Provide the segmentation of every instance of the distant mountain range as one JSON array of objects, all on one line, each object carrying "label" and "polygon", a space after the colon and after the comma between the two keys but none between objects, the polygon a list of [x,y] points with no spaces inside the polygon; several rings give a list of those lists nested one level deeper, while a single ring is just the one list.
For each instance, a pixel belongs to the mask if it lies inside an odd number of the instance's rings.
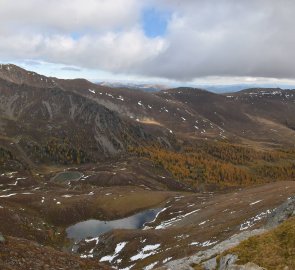
[{"label": "distant mountain range", "polygon": [[253,88],[272,88],[291,89],[295,89],[295,85],[285,84],[280,85],[270,84],[231,84],[227,85],[207,85],[203,87],[208,90],[213,92],[220,93],[235,92],[240,91],[244,89]]},{"label": "distant mountain range", "polygon": [[[282,84],[278,85],[274,84],[247,84],[241,83],[243,84],[219,84],[221,85],[216,84],[212,85],[208,84],[204,85],[195,85],[190,87],[201,89],[205,89],[212,92],[219,93],[227,93],[240,91],[244,89],[253,88],[270,88],[291,89],[295,89],[295,85],[287,84]],[[140,90],[148,92],[155,92],[167,89],[172,88],[172,87],[168,85],[158,84],[152,84],[124,82],[97,82],[98,85],[111,87],[116,88],[126,88]]]},{"label": "distant mountain range", "polygon": [[115,88],[124,88],[140,90],[147,92],[155,92],[163,90],[170,88],[169,87],[165,85],[155,84],[134,83],[115,82],[98,82],[97,84],[101,86],[105,86]]}]

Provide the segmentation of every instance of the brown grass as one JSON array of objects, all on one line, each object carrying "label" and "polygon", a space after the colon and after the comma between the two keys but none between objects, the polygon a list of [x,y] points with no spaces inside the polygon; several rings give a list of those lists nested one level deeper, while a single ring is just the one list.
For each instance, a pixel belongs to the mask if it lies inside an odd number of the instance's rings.
[{"label": "brown grass", "polygon": [[260,266],[265,268],[269,270],[291,269],[295,269],[295,216],[279,226],[275,229],[271,231],[258,236],[252,237],[245,241],[244,241],[234,248],[229,250],[223,255],[231,253],[232,254],[237,254],[239,259],[238,264],[245,264],[249,262],[253,262]]},{"label": "brown grass", "polygon": [[164,201],[168,199],[169,195],[165,192],[148,192],[144,191],[142,192],[138,191],[136,192],[127,194],[120,197],[116,196],[115,200],[113,196],[105,196],[97,198],[96,203],[99,204],[100,208],[109,212],[113,213],[117,213],[118,216],[124,216],[128,214],[128,213],[132,213],[138,211],[142,209],[146,209],[158,206],[160,204]]},{"label": "brown grass", "polygon": [[57,207],[55,203],[48,205],[44,211],[44,218],[48,219],[52,224],[60,226],[66,226],[74,223],[92,218],[107,220],[113,220],[125,217],[146,209],[159,207],[161,203],[167,200],[170,196],[168,192],[150,192],[137,190],[134,193],[128,192],[116,194],[114,192],[107,197],[104,193],[96,194],[96,196],[79,196],[61,200],[62,204]]},{"label": "brown grass", "polygon": [[144,119],[139,119],[139,122],[144,124],[153,125],[162,126],[162,124],[151,118],[142,118]]}]

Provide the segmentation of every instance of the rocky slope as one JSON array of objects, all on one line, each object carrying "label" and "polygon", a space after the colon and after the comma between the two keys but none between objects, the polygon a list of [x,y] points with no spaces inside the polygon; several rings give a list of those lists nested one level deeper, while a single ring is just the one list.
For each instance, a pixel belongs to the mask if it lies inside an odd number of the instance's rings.
[{"label": "rocky slope", "polygon": [[[261,268],[255,264],[248,262],[244,265],[236,265],[239,261],[239,256],[235,254],[230,254],[236,252],[240,249],[234,247],[238,246],[243,241],[249,239],[257,239],[254,237],[260,235],[264,236],[268,230],[274,229],[289,218],[295,215],[295,196],[288,198],[286,202],[281,205],[269,216],[265,225],[259,229],[244,232],[237,234],[207,250],[199,252],[193,256],[170,262],[165,266],[161,268],[162,270],[167,269],[198,269],[213,270],[217,269],[222,270],[255,270],[264,269],[266,268]],[[280,260],[278,260],[273,262],[273,269],[278,269],[275,264],[281,264]],[[266,254],[266,260],[271,259]],[[283,242],[281,249],[285,248]],[[290,230],[286,230],[285,233],[289,233]],[[285,253],[291,252],[285,249]],[[294,245],[290,247],[294,250]],[[286,264],[286,269],[290,269],[289,268]],[[286,258],[285,264],[288,263]],[[251,245],[249,241],[248,247]],[[291,220],[291,227],[293,224]],[[287,238],[292,236],[290,234]],[[253,249],[252,252],[256,252]],[[254,259],[249,256],[249,258]],[[246,248],[247,244],[245,244]]]},{"label": "rocky slope", "polygon": [[[55,83],[44,83],[44,77],[39,75],[30,73],[13,66],[3,66],[4,73],[0,71],[0,113],[1,143],[17,156],[21,157],[23,161],[42,162],[54,162],[69,163],[90,162],[112,156],[116,156],[126,151],[129,145],[141,144],[145,141],[161,143],[170,146],[169,135],[155,129],[153,133],[143,126],[135,122],[122,118],[119,114],[92,100],[73,91],[68,91]],[[62,156],[56,156],[56,151],[64,152]],[[47,78],[47,82],[52,82],[52,79]]]}]

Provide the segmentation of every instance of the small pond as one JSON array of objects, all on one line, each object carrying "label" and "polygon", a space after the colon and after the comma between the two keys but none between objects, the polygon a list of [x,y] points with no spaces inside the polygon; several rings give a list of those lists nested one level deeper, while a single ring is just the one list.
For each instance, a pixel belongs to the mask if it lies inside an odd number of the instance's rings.
[{"label": "small pond", "polygon": [[75,171],[68,171],[64,172],[61,172],[57,174],[57,175],[52,178],[52,181],[59,182],[76,181],[80,179],[83,175],[82,173]]},{"label": "small pond", "polygon": [[156,209],[150,209],[136,214],[125,218],[111,221],[91,220],[80,222],[67,228],[66,230],[68,238],[78,241],[88,237],[96,237],[114,229],[139,229],[143,228],[144,224],[153,220],[154,220],[158,212],[160,212],[161,208]]}]

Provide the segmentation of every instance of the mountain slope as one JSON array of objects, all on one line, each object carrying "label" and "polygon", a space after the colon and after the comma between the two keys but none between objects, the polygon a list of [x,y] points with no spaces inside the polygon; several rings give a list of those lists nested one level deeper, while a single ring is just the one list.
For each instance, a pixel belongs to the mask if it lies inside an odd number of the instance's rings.
[{"label": "mountain slope", "polygon": [[[49,89],[59,89],[65,95],[71,95],[75,94],[111,111],[116,112],[120,118],[125,120],[129,123],[141,124],[153,134],[162,137],[166,137],[167,133],[175,134],[179,137],[194,139],[205,139],[231,140],[248,144],[262,143],[264,145],[270,145],[283,144],[294,145],[295,131],[295,97],[294,90],[268,89],[251,89],[229,94],[215,94],[201,89],[185,88],[180,88],[165,90],[155,93],[149,93],[137,90],[124,88],[114,88],[102,85],[98,85],[82,79],[70,80],[62,80],[55,78],[50,78],[27,71],[13,65],[2,65],[0,71],[0,78],[7,82],[13,83],[20,88],[27,89],[33,87],[45,90],[47,98],[55,93],[48,93]],[[47,100],[43,100],[43,106],[48,107],[39,110],[45,111],[51,108],[46,105]],[[9,107],[5,110],[9,113]]]},{"label": "mountain slope", "polygon": [[[152,133],[139,123],[122,118],[116,111],[113,111],[87,97],[65,89],[61,86],[44,85],[32,86],[29,81],[27,84],[23,81],[11,82],[13,80],[8,80],[2,79],[8,77],[1,74],[0,79],[0,109],[1,115],[0,119],[1,139],[11,146],[15,143],[31,156],[32,159],[36,161],[44,160],[61,161],[68,162],[77,161],[82,158],[86,161],[94,161],[105,157],[117,155],[126,151],[129,145],[135,145],[144,141],[155,142],[161,142],[160,136],[164,138],[161,140],[170,146],[167,134],[156,130]],[[63,153],[63,157],[57,157],[56,152],[58,147]],[[13,74],[12,78],[18,75]]]}]

